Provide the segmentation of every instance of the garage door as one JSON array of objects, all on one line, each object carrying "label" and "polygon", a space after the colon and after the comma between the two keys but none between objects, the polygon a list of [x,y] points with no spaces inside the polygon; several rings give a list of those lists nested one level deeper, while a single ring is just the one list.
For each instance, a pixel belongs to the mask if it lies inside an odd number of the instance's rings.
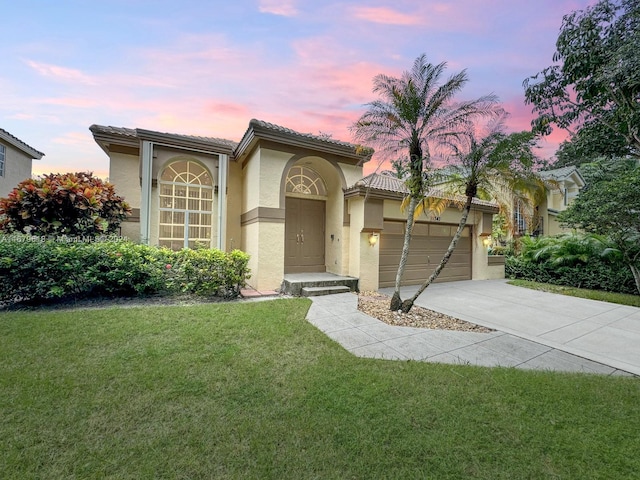
[{"label": "garage door", "polygon": [[[428,223],[416,223],[413,230],[409,256],[402,282],[403,285],[413,285],[423,283],[438,265],[446,251],[458,226]],[[397,269],[400,259],[404,237],[404,222],[390,221],[384,221],[384,228],[380,236],[380,252],[379,283],[380,287],[394,286]],[[462,235],[449,261],[440,274],[436,282],[471,280],[471,245],[470,230],[468,226],[463,231]]]}]

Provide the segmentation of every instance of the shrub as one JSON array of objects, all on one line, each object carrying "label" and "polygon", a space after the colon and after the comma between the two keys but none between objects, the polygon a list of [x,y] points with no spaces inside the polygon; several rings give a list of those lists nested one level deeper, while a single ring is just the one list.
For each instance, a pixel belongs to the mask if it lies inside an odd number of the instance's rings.
[{"label": "shrub", "polygon": [[171,273],[170,288],[181,293],[193,293],[199,295],[210,295],[227,297],[235,297],[239,295],[241,288],[245,285],[249,275],[247,266],[249,257],[246,253],[236,250],[229,253],[214,249],[183,249],[175,254],[174,261],[170,269]]},{"label": "shrub", "polygon": [[0,229],[8,233],[25,233],[37,236],[56,236],[60,235],[81,236],[92,236],[116,233],[119,226],[131,210],[123,198],[116,195],[113,185],[94,176],[90,173],[78,173],[54,174],[44,175],[41,179],[26,179],[10,192],[7,198],[0,199]]},{"label": "shrub", "polygon": [[182,293],[187,294],[237,296],[248,277],[248,255],[238,251],[227,253],[216,250],[184,250],[179,252],[122,241],[108,241],[96,243],[68,243],[36,237],[16,235],[0,235],[0,302],[8,303],[25,301],[34,302],[71,298],[87,298],[101,296],[125,296]]},{"label": "shrub", "polygon": [[633,294],[637,293],[632,273],[608,245],[604,238],[591,235],[572,234],[555,237],[543,237],[539,239],[523,238],[521,244],[522,250],[519,256],[507,257],[505,263],[505,273],[507,277],[581,288]]}]

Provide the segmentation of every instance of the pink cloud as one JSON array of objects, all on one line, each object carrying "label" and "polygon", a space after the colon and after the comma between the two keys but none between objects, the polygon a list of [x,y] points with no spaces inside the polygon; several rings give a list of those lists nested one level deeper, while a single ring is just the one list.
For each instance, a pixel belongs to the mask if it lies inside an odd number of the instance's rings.
[{"label": "pink cloud", "polygon": [[258,7],[260,12],[265,13],[276,15],[289,17],[297,15],[296,0],[260,0]]},{"label": "pink cloud", "polygon": [[419,17],[412,15],[396,11],[386,7],[354,7],[351,12],[356,18],[370,22],[394,25],[417,25],[422,23]]},{"label": "pink cloud", "polygon": [[250,113],[245,105],[240,104],[236,103],[224,102],[218,102],[212,101],[207,104],[206,110],[212,114],[217,115],[224,115],[237,116],[241,115],[246,116],[250,115]]},{"label": "pink cloud", "polygon": [[79,70],[59,66],[55,65],[37,62],[30,60],[26,62],[28,66],[35,70],[40,75],[57,79],[62,81],[69,82],[79,83],[87,85],[98,85],[99,82],[95,79]]},{"label": "pink cloud", "polygon": [[99,102],[94,99],[77,97],[79,98],[53,98],[45,99],[41,100],[41,103],[45,104],[62,106],[63,107],[90,108],[98,106]]},{"label": "pink cloud", "polygon": [[91,137],[87,133],[83,131],[84,132],[69,132],[59,137],[53,139],[52,142],[57,144],[68,145],[72,145],[75,147],[79,146],[84,147],[92,146],[93,144]]}]

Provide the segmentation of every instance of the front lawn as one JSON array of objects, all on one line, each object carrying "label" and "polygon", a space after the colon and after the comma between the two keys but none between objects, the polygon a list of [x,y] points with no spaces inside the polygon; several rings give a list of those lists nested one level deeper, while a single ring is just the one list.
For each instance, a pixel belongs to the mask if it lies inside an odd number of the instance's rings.
[{"label": "front lawn", "polygon": [[249,303],[228,303],[193,306],[120,308],[96,310],[14,312],[0,314],[0,476],[4,479],[108,478],[113,479],[393,479],[634,478],[640,470],[640,384],[637,378],[554,373],[355,358],[303,319],[310,302],[301,298]]},{"label": "front lawn", "polygon": [[640,295],[635,295],[622,293],[610,292],[599,290],[593,290],[561,285],[557,285],[524,280],[516,279],[506,282],[512,285],[553,293],[613,303],[631,306],[640,307]]}]

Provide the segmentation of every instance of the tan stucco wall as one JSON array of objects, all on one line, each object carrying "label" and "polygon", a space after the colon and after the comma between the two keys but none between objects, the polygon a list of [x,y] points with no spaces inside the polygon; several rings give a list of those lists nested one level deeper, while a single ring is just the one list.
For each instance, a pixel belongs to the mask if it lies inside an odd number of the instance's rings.
[{"label": "tan stucco wall", "polygon": [[504,265],[488,265],[488,248],[483,243],[484,237],[479,236],[483,229],[483,220],[490,220],[487,217],[483,218],[482,212],[470,212],[469,218],[467,224],[472,224],[472,279],[476,280],[497,279],[504,278],[505,274]]},{"label": "tan stucco wall", "polygon": [[558,235],[563,233],[567,233],[571,231],[571,229],[562,228],[555,215],[548,215],[547,226],[545,230],[545,235],[550,236]]},{"label": "tan stucco wall", "polygon": [[21,181],[31,178],[32,166],[32,159],[8,143],[0,141],[0,144],[5,145],[5,164],[4,175],[0,177],[0,197],[6,197]]},{"label": "tan stucco wall", "polygon": [[243,191],[242,214],[259,207],[284,208],[280,203],[280,186],[283,169],[287,162],[291,158],[291,154],[262,148],[256,148],[251,154],[244,165],[243,172]]},{"label": "tan stucco wall", "polygon": [[250,254],[249,267],[251,271],[251,277],[248,281],[249,285],[259,291],[278,290],[284,277],[284,245],[283,241],[284,235],[284,223],[255,222],[242,227],[242,236],[243,250]]},{"label": "tan stucco wall", "polygon": [[[136,155],[131,155],[115,152],[111,152],[110,157],[109,182],[114,185],[116,193],[124,198],[131,207],[139,210],[141,201],[141,192],[139,172],[139,157]],[[140,222],[124,221],[121,225],[121,235],[134,242],[140,242]]]},{"label": "tan stucco wall", "polygon": [[139,157],[136,155],[131,155],[115,152],[111,152],[110,157],[109,182],[115,186],[116,193],[124,198],[132,208],[140,208],[141,200],[141,191],[139,163]]},{"label": "tan stucco wall", "polygon": [[[458,224],[460,220],[461,212],[459,209],[450,207],[440,214],[438,220],[430,213],[421,215],[420,217],[416,218],[416,221],[428,221],[430,222],[439,221],[443,223],[454,224]],[[401,202],[394,200],[385,200],[383,212],[384,218],[389,219],[393,219],[406,220],[407,216],[407,213],[401,210]],[[473,224],[472,217],[472,211],[467,221],[467,225]]]},{"label": "tan stucco wall", "polygon": [[227,205],[226,248],[229,252],[234,249],[240,249],[242,245],[242,237],[240,220],[242,212],[242,194],[243,190],[242,181],[242,169],[238,163],[230,161],[228,170],[227,191]]},{"label": "tan stucco wall", "polygon": [[349,228],[349,234],[350,238],[348,262],[349,266],[348,275],[359,278],[359,289],[362,291],[373,290],[377,290],[379,281],[379,242],[374,246],[369,245],[369,238],[370,232],[363,232],[364,224],[364,220],[365,202],[364,197],[355,197],[349,199],[349,210],[351,222]]}]

